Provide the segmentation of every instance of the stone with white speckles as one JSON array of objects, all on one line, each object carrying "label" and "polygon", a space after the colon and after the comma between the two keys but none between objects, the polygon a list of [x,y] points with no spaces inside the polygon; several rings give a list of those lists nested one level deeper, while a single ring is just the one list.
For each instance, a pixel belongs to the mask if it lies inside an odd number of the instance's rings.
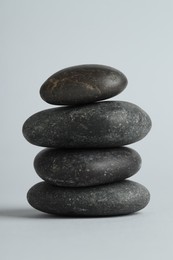
[{"label": "stone with white speckles", "polygon": [[48,183],[59,186],[72,187],[90,186],[104,184],[123,180],[133,175],[140,169],[141,163],[141,157],[135,150],[125,147],[122,148],[93,149],[45,149],[38,153],[34,161],[34,166],[37,173],[40,177]]},{"label": "stone with white speckles", "polygon": [[124,90],[127,84],[127,79],[124,74],[114,68],[102,65],[95,65],[92,64],[88,65],[82,65],[70,67],[57,72],[47,79],[40,89],[40,94],[43,100],[51,104],[60,105],[72,105],[93,103],[94,102],[112,97],[118,94]]},{"label": "stone with white speckles", "polygon": [[150,130],[151,126],[151,121],[146,112],[134,104],[128,102],[118,101],[109,101],[105,102],[101,102],[81,106],[71,107],[61,107],[45,110],[32,115],[24,124],[23,129],[23,133],[26,139],[31,143],[36,145],[45,147],[64,148],[105,148],[121,146],[136,142],[145,137]]},{"label": "stone with white speckles", "polygon": [[126,180],[127,181],[118,182],[110,184],[90,187],[76,188],[72,188],[58,187],[42,182],[35,185],[28,191],[27,198],[31,206],[43,212],[60,215],[69,216],[93,217],[96,216],[112,216],[128,214],[133,213],[142,209],[148,204],[150,197],[148,190],[143,186],[135,182]]}]

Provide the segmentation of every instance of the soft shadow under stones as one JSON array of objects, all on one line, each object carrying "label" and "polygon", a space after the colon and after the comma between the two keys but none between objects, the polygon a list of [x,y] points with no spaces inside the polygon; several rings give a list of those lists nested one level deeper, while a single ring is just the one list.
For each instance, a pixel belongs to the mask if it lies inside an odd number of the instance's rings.
[{"label": "soft shadow under stones", "polygon": [[79,216],[62,216],[51,214],[43,213],[31,208],[2,208],[4,209],[0,209],[0,218],[8,218],[15,219],[19,218],[24,219],[68,219],[66,220],[71,219],[101,219],[105,218],[109,219],[116,218],[130,218],[130,217],[135,215],[140,214],[140,212],[136,212],[131,214],[124,215],[110,216],[91,216],[93,217],[87,216],[83,217]]}]

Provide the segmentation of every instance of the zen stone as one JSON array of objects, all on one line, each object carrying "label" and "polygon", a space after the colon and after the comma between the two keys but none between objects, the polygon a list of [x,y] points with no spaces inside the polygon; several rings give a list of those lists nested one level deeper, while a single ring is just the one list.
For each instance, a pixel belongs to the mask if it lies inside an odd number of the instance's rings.
[{"label": "zen stone", "polygon": [[67,68],[57,72],[47,79],[40,89],[40,94],[43,99],[47,102],[51,104],[60,105],[69,105],[84,104],[94,102],[112,97],[118,94],[124,90],[127,84],[127,79],[124,74],[117,70],[111,67],[100,65],[81,65]]},{"label": "zen stone", "polygon": [[100,102],[93,104],[75,107],[62,107],[45,110],[32,115],[24,124],[23,129],[23,133],[26,139],[31,143],[39,146],[59,148],[100,148],[107,147],[105,148],[121,146],[136,142],[145,137],[151,128],[151,121],[146,112],[134,104],[128,102],[118,101],[109,101],[105,102]]},{"label": "zen stone", "polygon": [[34,161],[34,166],[37,173],[40,177],[48,183],[59,186],[74,187],[86,186],[90,186],[109,183],[117,181],[123,180],[135,174],[140,168],[141,164],[141,160],[140,156],[136,151],[129,148],[110,148],[108,149],[80,149],[70,150],[45,149],[39,153],[36,157]]},{"label": "zen stone", "polygon": [[111,216],[127,214],[133,213],[142,209],[148,204],[150,197],[148,190],[143,186],[135,182],[125,180],[127,181],[117,182],[110,184],[90,187],[78,188],[72,188],[58,187],[50,185],[44,182],[39,183],[33,186],[29,191],[27,195],[27,199],[31,206],[41,211],[48,213],[60,215],[71,216]]}]

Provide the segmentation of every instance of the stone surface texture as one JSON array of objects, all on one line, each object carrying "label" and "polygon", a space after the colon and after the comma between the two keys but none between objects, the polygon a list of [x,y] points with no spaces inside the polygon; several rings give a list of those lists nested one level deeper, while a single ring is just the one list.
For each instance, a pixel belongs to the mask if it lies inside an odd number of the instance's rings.
[{"label": "stone surface texture", "polygon": [[39,146],[59,148],[102,148],[117,147],[136,142],[145,137],[150,130],[151,126],[151,121],[146,112],[134,104],[122,101],[109,101],[105,102],[98,102],[98,103],[74,107],[62,107],[45,110],[32,115],[24,124],[23,129],[23,133],[26,139],[31,143]]},{"label": "stone surface texture", "polygon": [[37,173],[40,177],[48,183],[59,186],[73,187],[90,186],[109,183],[117,181],[123,180],[133,175],[140,169],[141,163],[141,159],[139,154],[134,150],[129,148],[123,147],[124,148],[90,149],[66,149],[62,150],[54,149],[45,149],[38,153],[34,161],[34,166]]},{"label": "stone surface texture", "polygon": [[124,74],[114,68],[102,65],[81,65],[67,68],[57,72],[47,79],[40,89],[40,94],[44,101],[52,104],[59,105],[70,105],[85,104],[109,98],[114,96],[118,94],[124,90],[127,84],[127,79]]},{"label": "stone surface texture", "polygon": [[41,211],[58,215],[87,217],[88,216],[111,216],[127,214],[133,213],[142,209],[148,204],[150,197],[148,190],[143,186],[135,182],[126,180],[127,181],[118,182],[111,184],[90,187],[78,188],[70,188],[58,187],[42,182],[35,185],[30,189],[27,195],[27,199],[31,206]]}]

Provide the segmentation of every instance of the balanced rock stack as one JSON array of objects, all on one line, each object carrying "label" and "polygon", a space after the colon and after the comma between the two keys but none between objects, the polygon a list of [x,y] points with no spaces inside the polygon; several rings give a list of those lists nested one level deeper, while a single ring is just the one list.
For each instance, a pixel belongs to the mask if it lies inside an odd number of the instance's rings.
[{"label": "balanced rock stack", "polygon": [[24,124],[23,129],[23,133],[25,137],[29,142],[38,146],[48,147],[39,153],[34,160],[34,166],[37,173],[44,181],[33,186],[29,191],[27,195],[28,202],[35,208],[43,212],[60,215],[73,216],[110,216],[127,214],[135,212],[142,209],[148,204],[150,196],[148,190],[140,184],[125,179],[133,175],[140,169],[141,163],[140,155],[134,150],[123,146],[138,141],[147,135],[151,127],[151,121],[148,115],[140,108],[132,103],[121,101],[107,101],[97,102],[114,96],[123,91],[127,84],[127,79],[121,72],[113,68],[101,65],[83,65],[67,68],[56,73],[46,80],[42,86],[40,92],[41,97],[47,102],[56,105],[67,105],[42,111],[31,116]]}]

